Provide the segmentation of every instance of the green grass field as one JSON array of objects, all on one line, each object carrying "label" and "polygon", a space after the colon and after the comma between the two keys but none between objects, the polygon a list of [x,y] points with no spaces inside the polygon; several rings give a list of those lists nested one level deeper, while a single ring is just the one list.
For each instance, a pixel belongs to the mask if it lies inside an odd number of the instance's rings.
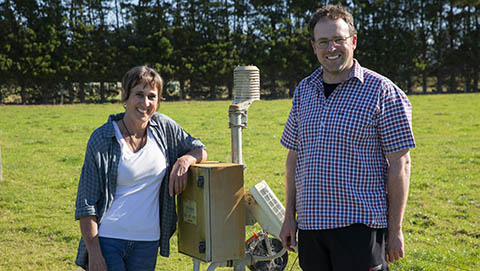
[{"label": "green grass field", "polygon": [[[37,106],[0,106],[0,143],[3,168],[3,179],[0,183],[0,270],[80,270],[73,263],[80,234],[78,224],[73,218],[76,189],[88,137],[92,131],[106,121],[109,114],[123,111],[121,104],[105,105]],[[413,124],[418,148],[411,151],[413,163],[410,195],[404,223],[404,231],[406,242],[406,258],[391,266],[391,270],[480,270],[480,94],[420,96],[410,96],[414,109]],[[279,198],[284,201],[283,179],[286,150],[278,143],[291,105],[291,100],[257,101],[248,110],[248,128],[243,131],[243,154],[247,167],[245,179],[247,189],[265,179]],[[186,102],[163,103],[159,110],[173,118],[189,132],[206,143],[210,160],[231,161],[230,134],[228,127],[228,108],[230,101]],[[175,236],[172,240],[172,254],[169,259],[159,258],[157,270],[181,271],[194,269],[191,259],[178,253]],[[297,255],[290,254],[287,270],[300,270],[298,262],[291,266]],[[248,227],[247,235],[258,228]],[[206,270],[207,265],[202,263],[202,270]],[[220,268],[216,270],[233,270],[230,268]]]}]

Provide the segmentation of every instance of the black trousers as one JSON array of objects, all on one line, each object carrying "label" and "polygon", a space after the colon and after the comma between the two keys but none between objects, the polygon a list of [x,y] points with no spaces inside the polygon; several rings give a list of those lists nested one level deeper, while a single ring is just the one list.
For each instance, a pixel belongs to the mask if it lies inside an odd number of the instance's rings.
[{"label": "black trousers", "polygon": [[307,271],[385,271],[389,270],[385,258],[386,229],[374,229],[362,224],[354,224],[344,228],[321,230],[299,230],[298,235],[299,262],[302,270]]}]

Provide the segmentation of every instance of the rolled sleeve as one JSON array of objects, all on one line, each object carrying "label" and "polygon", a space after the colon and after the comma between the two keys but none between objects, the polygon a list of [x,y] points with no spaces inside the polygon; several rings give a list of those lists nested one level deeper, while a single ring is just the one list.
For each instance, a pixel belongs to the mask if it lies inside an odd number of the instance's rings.
[{"label": "rolled sleeve", "polygon": [[412,125],[412,107],[406,95],[400,90],[392,86],[387,87],[380,104],[380,113],[379,124],[380,138],[384,153],[390,153],[406,149],[413,148],[416,146],[413,134]]},{"label": "rolled sleeve", "polygon": [[88,143],[83,166],[78,186],[76,202],[75,217],[76,220],[86,216],[98,215],[97,210],[97,204],[100,198],[101,194],[101,183],[99,179],[98,167],[97,162],[95,158],[95,154],[93,150],[93,139],[91,138]]}]

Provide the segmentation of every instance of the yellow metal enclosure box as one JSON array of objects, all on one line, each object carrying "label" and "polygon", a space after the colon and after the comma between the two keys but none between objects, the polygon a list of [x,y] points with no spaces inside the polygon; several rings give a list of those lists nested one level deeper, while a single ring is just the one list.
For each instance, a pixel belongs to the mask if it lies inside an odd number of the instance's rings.
[{"label": "yellow metal enclosure box", "polygon": [[205,262],[216,262],[243,258],[245,254],[245,207],[243,203],[244,190],[243,165],[231,163],[210,162],[193,165],[189,168],[187,187],[178,197],[178,251]]}]

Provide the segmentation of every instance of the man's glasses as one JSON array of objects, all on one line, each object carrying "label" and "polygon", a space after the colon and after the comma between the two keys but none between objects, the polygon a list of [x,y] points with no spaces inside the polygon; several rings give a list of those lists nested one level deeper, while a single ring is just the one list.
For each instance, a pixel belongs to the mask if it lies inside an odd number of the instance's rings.
[{"label": "man's glasses", "polygon": [[324,49],[328,47],[331,41],[332,42],[334,46],[339,46],[345,44],[347,40],[348,39],[354,36],[356,34],[352,34],[352,35],[345,37],[330,39],[320,39],[314,42],[319,49]]}]

